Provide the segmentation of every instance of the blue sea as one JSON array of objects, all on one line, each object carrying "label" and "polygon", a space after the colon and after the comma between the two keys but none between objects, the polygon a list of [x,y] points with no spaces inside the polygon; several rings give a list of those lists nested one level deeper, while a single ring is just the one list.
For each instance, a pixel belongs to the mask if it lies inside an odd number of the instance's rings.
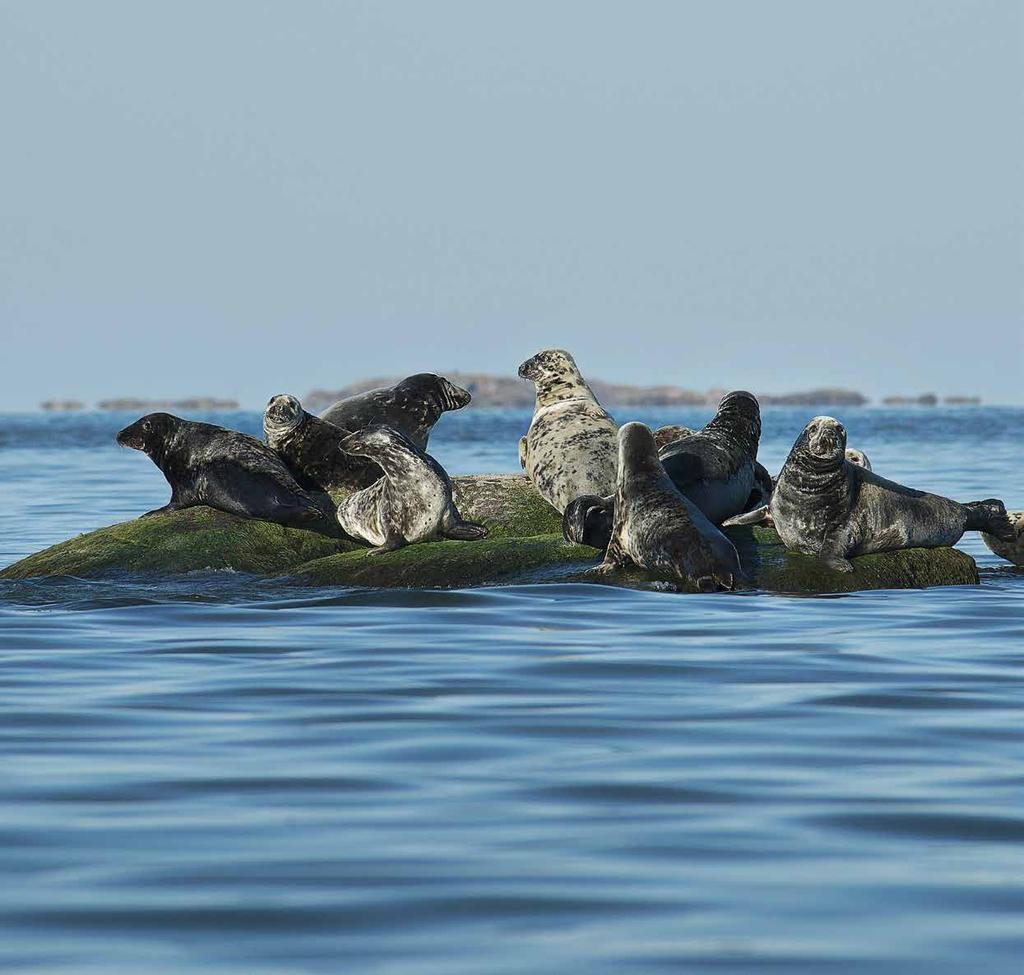
[{"label": "blue sea", "polygon": [[[0,970],[33,973],[480,975],[697,972],[1020,972],[1024,963],[1024,577],[969,535],[961,544],[982,566],[981,586],[815,598],[757,594],[682,595],[583,585],[522,586],[457,592],[306,589],[229,572],[112,580],[43,579],[0,586]],[[0,417],[0,564],[165,503],[169,489],[144,455],[115,447],[112,434],[135,416],[86,413]],[[859,409],[842,412],[851,440],[883,475],[966,501],[996,495],[1024,509],[1023,409]],[[451,473],[513,471],[529,413],[470,408],[440,421],[430,448]],[[809,410],[766,409],[761,461],[777,472]],[[617,418],[701,425],[707,410],[618,411]],[[258,413],[202,416],[259,435]]]}]

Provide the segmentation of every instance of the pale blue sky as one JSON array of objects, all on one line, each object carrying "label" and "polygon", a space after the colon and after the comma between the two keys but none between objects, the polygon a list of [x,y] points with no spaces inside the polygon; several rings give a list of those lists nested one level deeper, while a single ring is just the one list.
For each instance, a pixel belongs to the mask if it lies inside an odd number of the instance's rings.
[{"label": "pale blue sky", "polygon": [[4,352],[0,408],[26,408],[50,396],[221,394],[260,407],[271,393],[339,385],[365,375],[459,368],[507,373],[543,345],[568,346],[589,374],[611,379],[776,391],[839,383],[876,395],[902,391],[979,392],[992,402],[1024,402],[1024,111],[1024,16],[1017,0],[797,0],[702,2],[154,2],[0,2],[0,315]]}]

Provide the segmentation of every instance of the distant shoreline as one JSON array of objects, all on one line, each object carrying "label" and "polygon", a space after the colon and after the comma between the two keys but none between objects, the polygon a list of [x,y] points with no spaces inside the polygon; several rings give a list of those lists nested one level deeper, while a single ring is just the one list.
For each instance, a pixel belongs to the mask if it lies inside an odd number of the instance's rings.
[{"label": "distant shoreline", "polygon": [[[597,398],[608,407],[715,407],[727,390],[717,387],[704,392],[669,385],[641,386],[593,380],[590,384]],[[78,399],[47,399],[38,406],[43,412],[78,412],[91,409],[114,412],[143,412],[174,409],[190,411],[227,412],[244,409],[237,400],[210,396],[197,396],[179,399],[147,399],[135,397],[106,398],[91,406]],[[471,391],[476,406],[503,408],[531,408],[535,402],[533,385],[518,378],[488,374],[451,371],[444,375]],[[870,398],[857,391],[835,387],[829,387],[781,394],[755,392],[762,406],[860,407],[872,404]],[[393,385],[403,377],[376,377],[358,381],[333,390],[319,389],[310,390],[301,401],[309,412],[318,412],[340,399],[372,389]],[[981,404],[981,397],[975,396],[951,395],[940,397],[932,392],[918,395],[897,395],[884,397],[879,403],[884,406],[973,406]]]}]

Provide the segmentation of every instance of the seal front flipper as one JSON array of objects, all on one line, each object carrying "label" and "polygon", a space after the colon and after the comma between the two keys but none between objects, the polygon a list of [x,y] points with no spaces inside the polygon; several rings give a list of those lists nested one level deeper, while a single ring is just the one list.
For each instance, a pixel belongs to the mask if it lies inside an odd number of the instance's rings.
[{"label": "seal front flipper", "polygon": [[827,567],[835,571],[846,573],[853,573],[855,570],[852,562],[837,555],[826,556],[822,554],[821,559]]},{"label": "seal front flipper", "polygon": [[526,470],[527,466],[528,450],[528,441],[526,436],[524,436],[519,439],[518,451],[520,463],[523,470]]},{"label": "seal front flipper", "polygon": [[722,522],[722,527],[751,525],[768,522],[770,517],[768,504],[750,511],[729,518]]},{"label": "seal front flipper", "polygon": [[446,538],[454,540],[470,541],[482,539],[488,535],[488,529],[480,524],[461,520],[451,522],[447,528],[442,531],[442,535]]},{"label": "seal front flipper", "polygon": [[398,550],[407,544],[405,540],[399,535],[392,535],[386,539],[382,545],[367,549],[365,554],[369,556],[375,556]]},{"label": "seal front flipper", "polygon": [[150,510],[139,516],[141,518],[145,518],[156,515],[180,510],[189,506],[176,501],[172,497],[172,500],[162,507]]}]

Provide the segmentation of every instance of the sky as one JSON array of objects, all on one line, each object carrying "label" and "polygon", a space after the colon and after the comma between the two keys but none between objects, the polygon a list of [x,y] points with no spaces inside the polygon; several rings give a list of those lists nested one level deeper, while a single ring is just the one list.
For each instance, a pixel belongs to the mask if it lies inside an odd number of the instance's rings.
[{"label": "sky", "polygon": [[987,402],[1024,404],[1024,6],[1016,0],[774,0],[587,2],[315,2],[0,0],[0,326],[4,344],[0,409],[27,409],[50,397],[219,395],[260,408],[273,393],[339,387],[360,377],[458,369],[508,374],[540,347],[568,347],[589,376],[634,383],[781,392],[838,384],[876,396],[895,393],[981,394]]}]

